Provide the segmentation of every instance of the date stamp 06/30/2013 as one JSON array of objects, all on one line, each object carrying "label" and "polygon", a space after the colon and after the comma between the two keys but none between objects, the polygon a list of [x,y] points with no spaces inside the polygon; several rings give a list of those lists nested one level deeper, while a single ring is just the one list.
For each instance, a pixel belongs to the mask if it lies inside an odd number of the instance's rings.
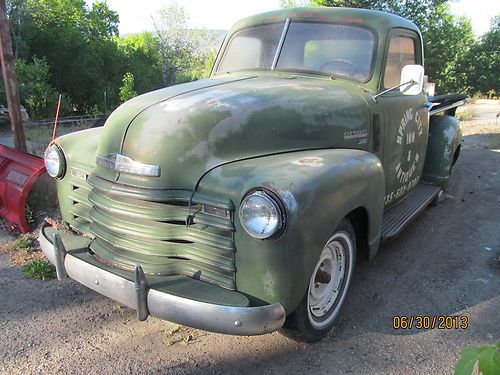
[{"label": "date stamp 06/30/2013", "polygon": [[392,317],[392,325],[394,329],[437,329],[444,330],[461,329],[463,330],[469,328],[469,318],[465,315],[459,315],[455,316],[447,315],[435,316],[417,315],[411,316],[397,315]]}]

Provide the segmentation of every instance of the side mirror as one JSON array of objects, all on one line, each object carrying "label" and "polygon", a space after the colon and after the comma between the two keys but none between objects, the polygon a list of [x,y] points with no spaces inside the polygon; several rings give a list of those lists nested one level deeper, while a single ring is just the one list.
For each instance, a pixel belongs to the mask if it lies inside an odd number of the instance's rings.
[{"label": "side mirror", "polygon": [[401,75],[400,88],[400,92],[404,95],[417,95],[422,92],[424,76],[424,68],[420,65],[407,65],[403,67]]}]

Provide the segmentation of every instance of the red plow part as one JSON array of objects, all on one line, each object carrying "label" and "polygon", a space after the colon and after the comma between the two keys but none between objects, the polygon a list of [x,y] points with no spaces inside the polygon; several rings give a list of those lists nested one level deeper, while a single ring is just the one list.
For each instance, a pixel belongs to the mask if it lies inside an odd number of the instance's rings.
[{"label": "red plow part", "polygon": [[9,229],[13,230],[15,229],[22,233],[30,232],[30,229],[25,214],[25,207],[29,192],[37,178],[45,172],[44,162],[41,158],[0,145],[0,215],[10,224]]}]

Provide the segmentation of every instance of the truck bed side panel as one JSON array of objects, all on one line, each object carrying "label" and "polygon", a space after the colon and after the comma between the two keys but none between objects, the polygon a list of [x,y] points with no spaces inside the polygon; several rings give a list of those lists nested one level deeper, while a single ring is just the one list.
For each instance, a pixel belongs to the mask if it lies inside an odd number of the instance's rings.
[{"label": "truck bed side panel", "polygon": [[462,135],[458,120],[454,117],[446,115],[436,115],[430,117],[430,127],[429,138],[422,180],[426,183],[443,187],[449,179],[451,168],[456,160],[462,139]]}]

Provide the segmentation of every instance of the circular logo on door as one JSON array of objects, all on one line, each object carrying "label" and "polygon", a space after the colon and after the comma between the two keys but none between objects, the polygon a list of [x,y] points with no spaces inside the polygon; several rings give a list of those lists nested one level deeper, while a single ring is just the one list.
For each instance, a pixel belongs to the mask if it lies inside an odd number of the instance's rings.
[{"label": "circular logo on door", "polygon": [[404,113],[399,126],[396,141],[399,146],[399,157],[395,169],[396,174],[398,181],[402,184],[406,184],[412,177],[422,156],[419,153],[419,139],[423,134],[423,129],[422,120],[418,112],[411,108]]}]

